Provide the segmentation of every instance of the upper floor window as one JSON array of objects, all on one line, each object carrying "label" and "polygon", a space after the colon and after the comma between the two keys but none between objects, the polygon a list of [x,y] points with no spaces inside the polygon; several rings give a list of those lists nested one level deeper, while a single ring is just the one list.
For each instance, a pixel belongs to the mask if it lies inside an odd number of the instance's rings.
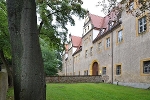
[{"label": "upper floor window", "polygon": [[110,46],[110,37],[106,38],[106,47],[109,48]]},{"label": "upper floor window", "polygon": [[114,24],[114,23],[115,22],[110,20],[108,24],[109,31],[110,30],[111,30]]},{"label": "upper floor window", "polygon": [[121,75],[121,65],[117,65],[116,68],[116,75]]},{"label": "upper floor window", "polygon": [[118,38],[117,42],[119,43],[123,41],[123,34],[121,29],[119,32],[118,30]]},{"label": "upper floor window", "polygon": [[100,34],[103,35],[105,31],[105,28],[101,28],[100,30]]},{"label": "upper floor window", "polygon": [[138,28],[138,33],[142,33],[142,32],[146,31],[147,27],[146,18],[146,16],[143,17],[138,20],[138,24],[139,28],[138,26],[139,30]]},{"label": "upper floor window", "polygon": [[92,57],[93,48],[92,46],[90,49],[90,54]]},{"label": "upper floor window", "polygon": [[91,34],[89,37],[90,40],[92,40]]},{"label": "upper floor window", "polygon": [[85,52],[85,56],[86,58],[88,54],[88,50],[86,50]]},{"label": "upper floor window", "polygon": [[129,5],[129,10],[133,10],[134,8],[134,2],[132,0]]},{"label": "upper floor window", "polygon": [[86,34],[86,30],[85,28],[85,32]]}]

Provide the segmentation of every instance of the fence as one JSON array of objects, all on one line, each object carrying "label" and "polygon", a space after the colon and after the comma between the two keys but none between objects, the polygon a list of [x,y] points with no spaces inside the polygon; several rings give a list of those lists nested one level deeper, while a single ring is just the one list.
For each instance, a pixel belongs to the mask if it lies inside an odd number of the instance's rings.
[{"label": "fence", "polygon": [[78,76],[54,76],[46,77],[46,82],[49,83],[97,83],[104,82],[108,81],[109,77],[107,76],[103,76],[99,75],[95,76],[88,75],[80,76],[82,75]]}]

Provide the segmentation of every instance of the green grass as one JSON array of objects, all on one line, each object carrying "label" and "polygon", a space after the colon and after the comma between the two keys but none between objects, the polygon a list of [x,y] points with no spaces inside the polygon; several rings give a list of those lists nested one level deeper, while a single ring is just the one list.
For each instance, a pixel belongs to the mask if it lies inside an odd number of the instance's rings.
[{"label": "green grass", "polygon": [[[76,84],[47,84],[47,88],[46,90],[47,100],[150,100],[150,90],[139,89],[135,88],[120,86],[110,84],[98,83],[100,84],[92,83],[80,83]],[[9,95],[10,97],[12,92],[8,92],[9,94]],[[9,100],[14,100],[12,99],[6,99]]]},{"label": "green grass", "polygon": [[14,100],[14,95],[13,88],[9,88],[7,93],[7,97],[6,100]]}]

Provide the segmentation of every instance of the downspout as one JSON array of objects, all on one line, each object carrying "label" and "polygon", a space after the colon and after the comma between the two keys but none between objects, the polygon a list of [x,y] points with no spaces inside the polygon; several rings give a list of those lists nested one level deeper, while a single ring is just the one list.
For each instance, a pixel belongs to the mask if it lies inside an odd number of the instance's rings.
[{"label": "downspout", "polygon": [[111,42],[112,46],[112,52],[111,50],[112,53],[112,57],[111,55],[112,59],[112,85],[113,83],[113,31],[111,32],[112,36]]},{"label": "downspout", "polygon": [[73,76],[74,74],[74,55],[73,57]]},{"label": "downspout", "polygon": [[66,77],[67,75],[67,59],[66,61]]}]

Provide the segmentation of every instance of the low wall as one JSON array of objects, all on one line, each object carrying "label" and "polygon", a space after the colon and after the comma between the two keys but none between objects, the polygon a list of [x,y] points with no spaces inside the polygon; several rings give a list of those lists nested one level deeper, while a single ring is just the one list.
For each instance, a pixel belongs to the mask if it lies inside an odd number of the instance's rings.
[{"label": "low wall", "polygon": [[46,82],[49,83],[97,83],[104,82],[106,81],[102,79],[106,79],[106,77],[104,78],[100,75],[96,76],[92,76],[88,75],[90,76],[54,76],[46,77]]},{"label": "low wall", "polygon": [[6,96],[8,87],[8,80],[7,73],[3,72],[0,72],[0,100],[6,100]]}]

